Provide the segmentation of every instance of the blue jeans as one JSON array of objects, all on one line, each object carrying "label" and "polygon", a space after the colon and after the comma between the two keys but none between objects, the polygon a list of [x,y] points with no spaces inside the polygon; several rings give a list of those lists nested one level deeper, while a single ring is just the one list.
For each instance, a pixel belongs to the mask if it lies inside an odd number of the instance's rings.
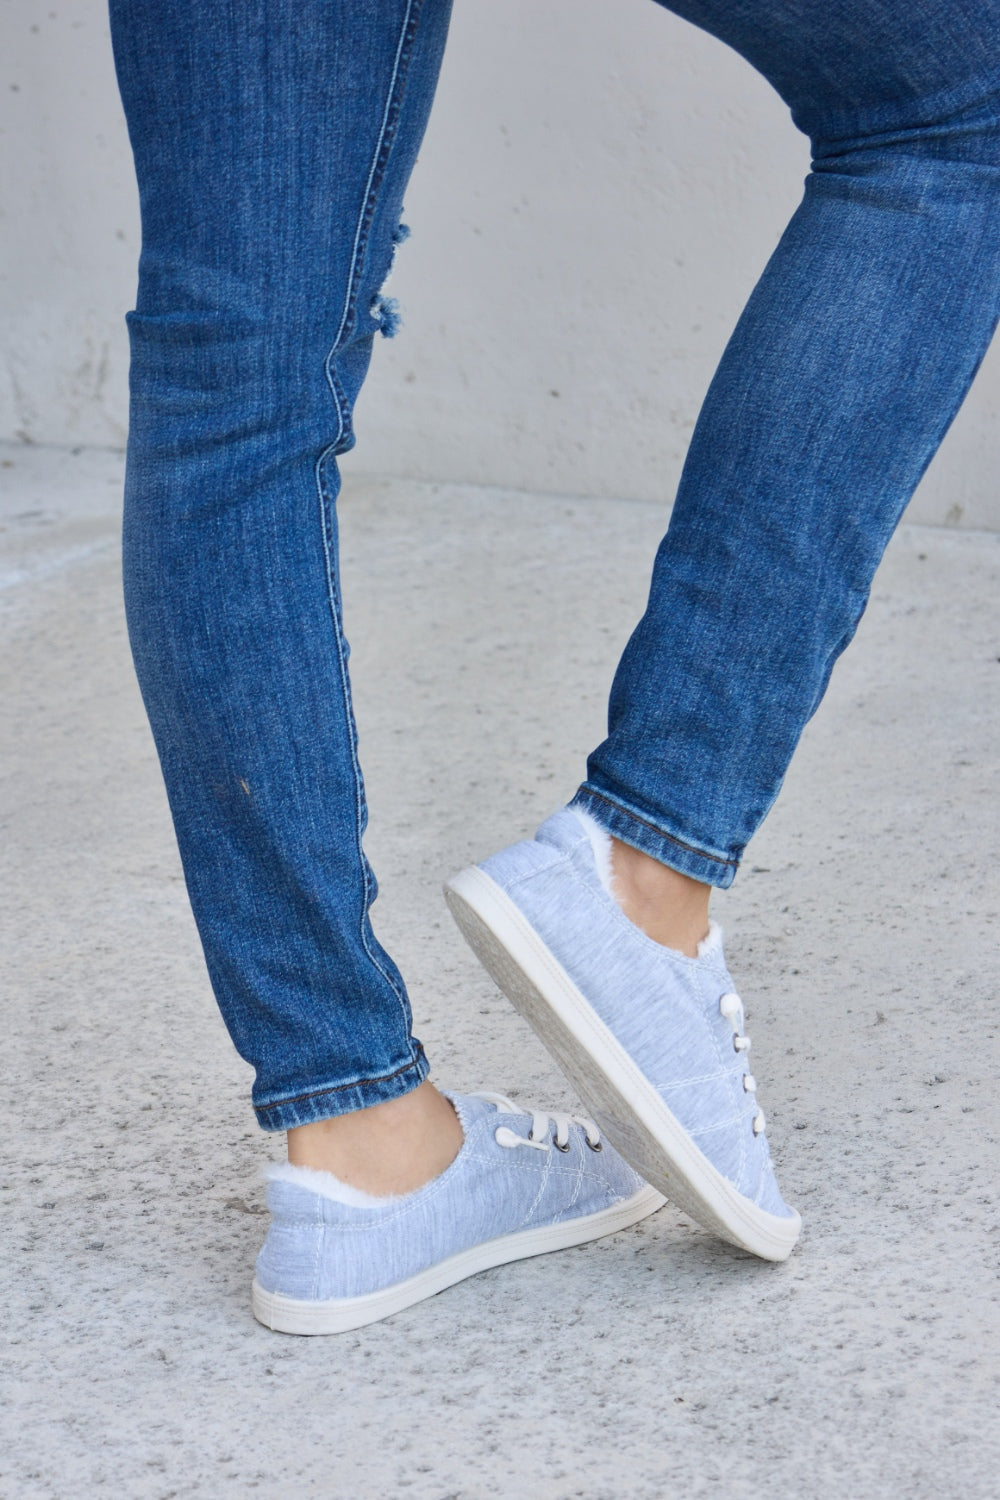
[{"label": "blue jeans", "polygon": [[[114,46],[140,186],[144,238],[136,309],[130,316],[132,391],[124,538],[127,613],[135,662],[162,764],[193,907],[219,1004],[238,1050],[257,1070],[252,1100],[262,1126],[277,1130],[395,1098],[427,1075],[402,979],[369,925],[375,881],[362,850],[365,800],[350,698],[337,569],[337,456],[353,445],[351,414],[379,331],[391,331],[392,310],[379,295],[399,237],[403,195],[430,110],[451,0],[246,0],[110,0]],[[1000,312],[1000,135],[998,131],[1000,0],[683,0],[668,7],[731,43],[774,83],[813,142],[814,164],[802,202],[751,299],[711,386],[692,443],[668,533],[656,558],[648,609],[626,649],[613,686],[608,737],[591,757],[579,799],[613,833],[685,873],[725,887],[778,789],[795,745],[860,617],[884,544],[975,374]]]}]

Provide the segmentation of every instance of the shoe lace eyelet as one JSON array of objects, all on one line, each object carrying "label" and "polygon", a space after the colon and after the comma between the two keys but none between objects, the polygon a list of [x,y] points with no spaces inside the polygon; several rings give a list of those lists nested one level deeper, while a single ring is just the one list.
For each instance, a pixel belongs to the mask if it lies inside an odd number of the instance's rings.
[{"label": "shoe lace eyelet", "polygon": [[588,1136],[586,1139],[586,1145],[592,1152],[597,1153],[601,1152],[603,1148],[603,1142],[599,1139],[593,1142]]},{"label": "shoe lace eyelet", "polygon": [[741,1034],[741,1028],[743,1024],[743,1009],[741,1000],[735,992],[727,992],[720,997],[719,1004],[720,1015],[729,1022],[733,1032],[733,1048],[737,1053],[747,1051],[750,1046],[750,1040],[748,1036]]},{"label": "shoe lace eyelet", "polygon": [[514,1115],[531,1114],[531,1124],[527,1134],[523,1136],[506,1125],[499,1125],[494,1132],[494,1139],[499,1146],[509,1149],[524,1147],[546,1152],[554,1148],[564,1155],[571,1150],[573,1124],[582,1128],[588,1148],[596,1152],[602,1150],[599,1130],[595,1122],[582,1116],[571,1116],[556,1112],[549,1114],[536,1109],[520,1110],[505,1096],[485,1092],[475,1095],[491,1104],[502,1113]]}]

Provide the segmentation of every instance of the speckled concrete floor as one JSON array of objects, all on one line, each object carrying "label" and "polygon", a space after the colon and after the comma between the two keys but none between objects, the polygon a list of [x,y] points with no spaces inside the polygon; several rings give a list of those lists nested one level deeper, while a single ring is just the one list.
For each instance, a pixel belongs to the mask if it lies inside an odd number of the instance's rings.
[{"label": "speckled concrete floor", "polygon": [[[750,1017],[769,1128],[786,1193],[806,1221],[801,1246],[786,1267],[766,1267],[715,1244],[670,1209],[615,1239],[482,1275],[384,1324],[336,1339],[298,1340],[265,1332],[250,1318],[247,1283],[264,1224],[258,1169],[277,1149],[247,1112],[248,1071],[231,1050],[211,998],[188,912],[154,757],[126,651],[117,567],[118,458],[12,449],[4,453],[0,588],[5,749],[2,764],[3,925],[2,1258],[6,1318],[0,1492],[5,1497],[321,1496],[349,1500],[661,1500],[665,1497],[995,1497],[1000,1466],[997,1164],[998,833],[1000,537],[904,527],[880,573],[868,614],[736,887],[716,905]],[[353,485],[343,501],[346,609],[373,820],[368,846],[382,882],[377,924],[410,978],[419,1029],[443,1082],[506,1088],[527,1101],[567,1101],[561,1077],[466,953],[440,901],[439,883],[455,867],[528,830],[572,790],[587,746],[598,737],[615,650],[638,614],[661,515],[649,504],[565,500],[396,483]]]}]

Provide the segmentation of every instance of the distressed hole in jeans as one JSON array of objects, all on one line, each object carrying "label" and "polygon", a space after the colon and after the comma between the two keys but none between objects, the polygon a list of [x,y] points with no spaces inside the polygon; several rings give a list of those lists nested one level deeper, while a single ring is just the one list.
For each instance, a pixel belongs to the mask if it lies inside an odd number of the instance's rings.
[{"label": "distressed hole in jeans", "polygon": [[401,324],[401,315],[397,299],[379,293],[373,299],[370,309],[372,317],[378,322],[379,330],[384,337],[391,338],[395,336]]},{"label": "distressed hole in jeans", "polygon": [[[373,298],[370,308],[371,315],[378,323],[381,334],[388,339],[394,337],[401,325],[401,316],[398,301],[381,291]],[[383,282],[383,287],[391,275],[395,262],[396,249],[410,237],[411,231],[408,225],[400,220],[392,235],[392,251],[388,269]]]}]

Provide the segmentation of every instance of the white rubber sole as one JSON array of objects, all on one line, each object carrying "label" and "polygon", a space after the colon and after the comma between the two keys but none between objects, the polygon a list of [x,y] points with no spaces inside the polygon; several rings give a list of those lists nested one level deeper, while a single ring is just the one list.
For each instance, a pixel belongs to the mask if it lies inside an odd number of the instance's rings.
[{"label": "white rubber sole", "polygon": [[586,1216],[495,1238],[456,1254],[403,1281],[376,1292],[352,1298],[321,1301],[301,1300],[266,1291],[255,1280],[252,1287],[252,1310],[258,1321],[272,1330],[301,1335],[319,1335],[349,1331],[383,1319],[417,1303],[478,1272],[510,1262],[578,1245],[631,1226],[657,1210],[665,1201],[660,1193],[648,1186],[616,1205]]},{"label": "white rubber sole", "polygon": [[592,1007],[518,907],[483,870],[472,866],[455,876],[445,887],[446,899],[460,930],[487,971],[534,1030],[575,1086],[609,1140],[640,1174],[701,1225],[723,1239],[768,1261],[786,1260],[798,1238],[802,1224],[797,1214],[787,1218],[766,1213],[741,1194],[709,1161]]}]

